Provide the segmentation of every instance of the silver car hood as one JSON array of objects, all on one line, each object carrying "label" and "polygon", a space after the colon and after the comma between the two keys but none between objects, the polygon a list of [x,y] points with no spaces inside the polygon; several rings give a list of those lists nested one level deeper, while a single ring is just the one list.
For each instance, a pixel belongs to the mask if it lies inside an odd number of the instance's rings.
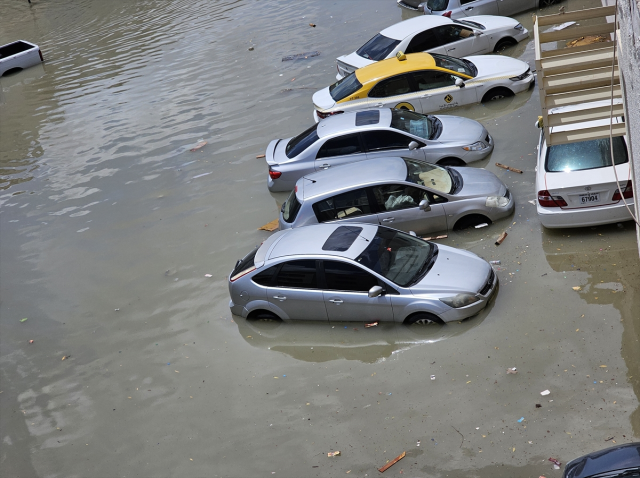
[{"label": "silver car hood", "polygon": [[419,283],[411,287],[411,292],[415,295],[438,292],[449,293],[458,293],[465,292],[473,294],[478,293],[486,283],[490,273],[491,267],[487,261],[470,252],[438,244],[439,254],[431,269]]},{"label": "silver car hood", "polygon": [[476,67],[478,71],[477,76],[471,81],[502,77],[513,77],[518,76],[526,72],[529,67],[527,63],[520,60],[505,56],[497,55],[483,55],[481,56],[470,56],[465,58],[473,63]]},{"label": "silver car hood", "polygon": [[467,198],[481,196],[498,196],[503,197],[507,190],[506,185],[493,173],[482,168],[464,167],[456,167],[455,170],[462,176],[463,182],[462,190],[455,195]]},{"label": "silver car hood", "polygon": [[335,100],[332,97],[329,90],[329,87],[326,87],[313,94],[312,100],[314,105],[317,109],[324,110],[329,109],[335,106],[336,104]]},{"label": "silver car hood", "polygon": [[442,122],[442,132],[436,140],[441,143],[456,143],[464,145],[470,145],[479,140],[484,139],[484,134],[485,130],[484,126],[477,121],[462,117],[446,115],[439,115],[435,116]]}]

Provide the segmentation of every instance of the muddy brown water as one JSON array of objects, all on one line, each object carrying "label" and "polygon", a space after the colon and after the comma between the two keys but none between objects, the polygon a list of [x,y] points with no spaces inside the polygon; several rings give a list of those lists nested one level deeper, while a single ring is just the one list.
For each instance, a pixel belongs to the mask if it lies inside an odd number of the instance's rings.
[{"label": "muddy brown water", "polygon": [[[256,159],[272,138],[292,136],[312,123],[310,94],[334,80],[336,56],[353,50],[385,26],[414,15],[397,7],[393,0],[337,2],[247,1],[108,1],[0,0],[0,42],[26,39],[41,45],[46,63],[0,80],[0,467],[3,476],[360,476],[377,476],[376,469],[405,450],[408,456],[385,473],[433,477],[519,477],[558,476],[548,457],[563,461],[610,445],[640,439],[640,335],[639,260],[632,223],[557,232],[541,228],[532,204],[539,101],[536,90],[488,107],[477,106],[451,111],[483,122],[497,141],[492,156],[475,167],[488,167],[508,184],[518,201],[515,215],[488,228],[452,233],[442,243],[468,249],[489,260],[499,260],[500,291],[488,310],[462,324],[421,328],[388,325],[365,329],[362,324],[251,323],[229,314],[226,276],[237,259],[269,235],[257,227],[275,218],[284,196],[267,193],[265,160]],[[504,52],[533,63],[532,41]],[[318,57],[282,62],[282,56],[319,50]],[[596,0],[561,2],[569,10],[599,5]],[[495,168],[495,161],[525,170],[521,175]],[[510,234],[500,247],[492,243],[504,229]],[[530,29],[532,11],[517,17]],[[202,139],[209,143],[196,152],[188,151]],[[342,451],[342,455],[328,459],[327,451]]]}]

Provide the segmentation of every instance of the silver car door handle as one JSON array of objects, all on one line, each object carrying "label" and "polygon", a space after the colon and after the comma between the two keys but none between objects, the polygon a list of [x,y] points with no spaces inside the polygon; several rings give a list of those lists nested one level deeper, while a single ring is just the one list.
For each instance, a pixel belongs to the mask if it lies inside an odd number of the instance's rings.
[{"label": "silver car door handle", "polygon": [[394,218],[392,217],[390,218],[386,218],[381,221],[383,222],[393,222],[394,220]]},{"label": "silver car door handle", "polygon": [[331,165],[329,164],[323,164],[322,167],[322,169],[327,169],[331,167]]},{"label": "silver car door handle", "polygon": [[382,104],[384,103],[378,103],[374,106],[381,107],[385,106]]},{"label": "silver car door handle", "polygon": [[473,9],[475,7],[468,7],[464,10],[468,11]]},{"label": "silver car door handle", "polygon": [[273,296],[274,299],[278,299],[278,300],[282,301],[286,300],[286,296]]},{"label": "silver car door handle", "polygon": [[424,94],[423,93],[422,98],[429,98],[432,96],[429,94]]},{"label": "silver car door handle", "polygon": [[329,300],[329,301],[337,305],[339,305],[343,303],[343,300],[339,299],[333,299]]},{"label": "silver car door handle", "polygon": [[452,51],[456,49],[457,48],[448,48],[448,51]]}]

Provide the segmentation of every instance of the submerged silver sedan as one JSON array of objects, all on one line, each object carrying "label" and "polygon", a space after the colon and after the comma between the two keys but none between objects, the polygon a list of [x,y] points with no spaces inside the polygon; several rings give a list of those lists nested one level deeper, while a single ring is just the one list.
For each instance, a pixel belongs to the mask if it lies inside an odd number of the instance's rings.
[{"label": "submerged silver sedan", "polygon": [[249,319],[267,317],[285,320],[298,319],[325,321],[382,321],[404,323],[441,323],[465,319],[476,314],[486,306],[497,288],[498,280],[491,266],[484,260],[470,252],[432,243],[394,229],[368,224],[322,224],[277,232],[238,262],[229,276],[230,312]]},{"label": "submerged silver sedan", "polygon": [[281,209],[279,220],[280,230],[289,228],[327,222],[361,222],[392,226],[398,229],[423,234],[444,230],[459,229],[483,223],[489,223],[510,215],[515,207],[515,201],[505,184],[492,172],[479,168],[464,168],[444,167],[407,158],[387,157],[351,163],[335,170],[321,171],[307,175],[300,179]]},{"label": "submerged silver sedan", "polygon": [[406,110],[396,110],[385,108],[355,112],[348,112],[327,118],[293,138],[273,140],[267,147],[265,158],[269,169],[268,187],[270,191],[290,191],[300,177],[311,172],[332,168],[352,162],[384,156],[399,155],[442,165],[461,166],[484,158],[491,153],[494,147],[493,139],[483,125],[472,119],[445,115],[425,115]]}]

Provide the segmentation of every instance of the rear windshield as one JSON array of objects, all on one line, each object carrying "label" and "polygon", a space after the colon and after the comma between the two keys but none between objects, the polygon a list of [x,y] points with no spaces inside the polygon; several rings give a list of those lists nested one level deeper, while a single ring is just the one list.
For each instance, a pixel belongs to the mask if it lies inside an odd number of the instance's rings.
[{"label": "rear windshield", "polygon": [[373,61],[379,61],[385,59],[389,54],[400,42],[400,40],[395,40],[387,37],[379,33],[371,39],[359,49],[355,52],[360,56]]},{"label": "rear windshield", "polygon": [[248,254],[242,259],[237,261],[236,265],[230,275],[232,278],[236,275],[245,270],[249,269],[254,266],[254,259],[259,248],[259,245],[255,249]]},{"label": "rear windshield", "polygon": [[301,207],[301,204],[298,200],[296,196],[296,187],[290,194],[287,200],[283,205],[282,209],[283,217],[284,221],[288,223],[293,223]]},{"label": "rear windshield", "polygon": [[[545,171],[550,172],[576,171],[603,168],[612,165],[611,161],[610,146],[609,138],[601,139],[557,145],[548,147],[545,165]],[[616,164],[628,163],[628,156],[626,146],[622,136],[613,137],[613,146],[615,161]]]},{"label": "rear windshield", "polygon": [[392,114],[391,127],[411,134],[427,140],[433,139],[435,133],[442,129],[441,122],[433,116],[424,115],[406,110],[392,110]]},{"label": "rear windshield", "polygon": [[347,97],[362,88],[362,84],[358,80],[354,72],[338,81],[329,87],[329,91],[332,97],[336,102],[341,100]]},{"label": "rear windshield", "polygon": [[447,9],[449,1],[450,0],[428,0],[426,6],[427,9],[433,11],[439,11]]},{"label": "rear windshield", "polygon": [[317,129],[317,124],[314,124],[304,132],[290,140],[286,147],[285,152],[288,158],[292,158],[298,155],[318,140]]},{"label": "rear windshield", "polygon": [[468,76],[475,77],[477,74],[477,68],[470,61],[462,59],[455,58],[448,56],[437,54],[431,54],[435,61],[437,67],[446,69],[464,74]]}]

